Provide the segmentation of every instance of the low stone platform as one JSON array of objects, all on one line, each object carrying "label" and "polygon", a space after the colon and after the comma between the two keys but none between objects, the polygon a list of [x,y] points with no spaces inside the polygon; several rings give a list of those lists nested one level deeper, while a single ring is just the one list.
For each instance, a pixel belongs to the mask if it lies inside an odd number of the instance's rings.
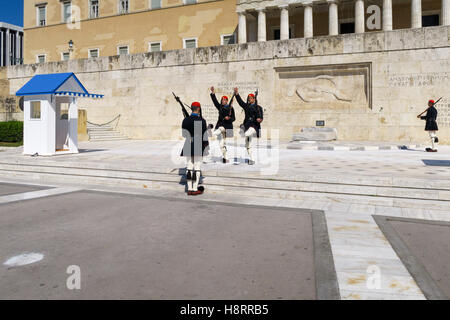
[{"label": "low stone platform", "polygon": [[[236,160],[223,165],[219,147],[216,141],[211,141],[211,155],[202,166],[203,182],[209,194],[220,195],[224,193],[245,196],[254,196],[290,200],[328,200],[413,208],[427,208],[431,207],[441,210],[450,210],[450,147],[441,147],[439,153],[430,154],[421,149],[387,150],[373,150],[364,152],[292,150],[281,147],[264,148],[263,146],[255,150],[256,165],[250,166],[245,163],[246,155],[245,148],[229,146],[230,158]],[[4,152],[0,160],[0,178],[17,178],[31,181],[79,183],[158,190],[169,190],[183,192],[184,187],[185,159],[179,156],[183,141],[129,141],[80,143],[80,153],[50,157],[30,157],[21,154],[21,147]]]},{"label": "low stone platform", "polygon": [[293,136],[292,140],[295,141],[332,141],[337,140],[337,131],[335,128],[321,127],[309,127],[307,128],[302,128],[301,132],[299,133],[295,133]]}]

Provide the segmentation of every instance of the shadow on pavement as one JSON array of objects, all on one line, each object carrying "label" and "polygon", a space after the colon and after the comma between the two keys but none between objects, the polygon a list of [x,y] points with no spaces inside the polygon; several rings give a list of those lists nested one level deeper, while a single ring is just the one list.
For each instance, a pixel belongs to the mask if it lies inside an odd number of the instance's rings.
[{"label": "shadow on pavement", "polygon": [[79,153],[88,153],[95,152],[108,151],[108,149],[79,149]]},{"label": "shadow on pavement", "polygon": [[428,166],[449,166],[450,168],[450,160],[436,160],[426,159],[422,159],[423,163]]}]

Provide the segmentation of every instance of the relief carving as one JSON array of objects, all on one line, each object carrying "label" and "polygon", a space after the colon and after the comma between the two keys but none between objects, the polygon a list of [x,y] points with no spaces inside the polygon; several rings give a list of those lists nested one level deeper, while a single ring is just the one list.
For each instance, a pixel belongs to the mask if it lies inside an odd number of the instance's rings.
[{"label": "relief carving", "polygon": [[371,67],[371,63],[352,63],[348,64],[285,67],[274,68],[278,75],[277,88],[277,100],[284,101],[289,109],[301,106],[304,108],[321,109],[327,110],[331,109],[335,110],[339,109],[372,108]]},{"label": "relief carving", "polygon": [[351,102],[352,98],[346,95],[345,93],[338,89],[333,76],[322,75],[316,77],[312,80],[305,82],[301,87],[297,88],[296,92],[299,97],[305,102],[315,102],[313,101],[325,102],[344,101]]}]

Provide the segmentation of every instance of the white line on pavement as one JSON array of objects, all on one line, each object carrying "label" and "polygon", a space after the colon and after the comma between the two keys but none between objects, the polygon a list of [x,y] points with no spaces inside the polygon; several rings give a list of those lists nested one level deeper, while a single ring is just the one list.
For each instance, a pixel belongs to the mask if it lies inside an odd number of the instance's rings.
[{"label": "white line on pavement", "polygon": [[16,194],[9,195],[5,196],[0,196],[0,204],[14,202],[39,198],[62,194],[69,193],[81,190],[83,189],[78,188],[73,188],[66,187],[62,188],[55,188],[35,191]]}]

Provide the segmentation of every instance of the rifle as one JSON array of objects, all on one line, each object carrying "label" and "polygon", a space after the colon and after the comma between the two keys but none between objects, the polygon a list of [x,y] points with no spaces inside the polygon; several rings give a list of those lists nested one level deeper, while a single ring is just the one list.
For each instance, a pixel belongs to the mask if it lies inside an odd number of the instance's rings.
[{"label": "rifle", "polygon": [[233,93],[232,97],[229,104],[230,108],[229,115],[229,117],[231,117],[232,109],[232,104],[235,97],[235,93]]},{"label": "rifle", "polygon": [[258,93],[258,89],[256,89],[255,94],[255,102],[257,109],[258,113],[258,117],[261,118],[260,108],[259,110],[258,105],[257,99]]},{"label": "rifle", "polygon": [[180,105],[182,109],[182,112],[185,118],[188,117],[189,117],[189,113],[187,111],[185,107],[185,105],[190,109],[191,109],[190,107],[182,102],[181,101],[179,97],[174,94],[176,93],[172,92],[173,95],[175,99]]},{"label": "rifle", "polygon": [[[426,112],[427,112],[430,107],[426,107],[428,108],[426,109],[421,113],[416,117],[419,117]],[[442,98],[441,96],[433,105],[433,106],[437,104]]]},{"label": "rifle", "polygon": [[[173,96],[174,94],[175,99],[180,105],[182,107],[182,111],[185,118],[190,116],[186,109],[185,106],[191,110],[192,112],[192,108],[188,105],[180,100],[181,99],[172,92]],[[202,108],[200,108],[200,118],[202,118],[203,120],[202,113]]]}]

